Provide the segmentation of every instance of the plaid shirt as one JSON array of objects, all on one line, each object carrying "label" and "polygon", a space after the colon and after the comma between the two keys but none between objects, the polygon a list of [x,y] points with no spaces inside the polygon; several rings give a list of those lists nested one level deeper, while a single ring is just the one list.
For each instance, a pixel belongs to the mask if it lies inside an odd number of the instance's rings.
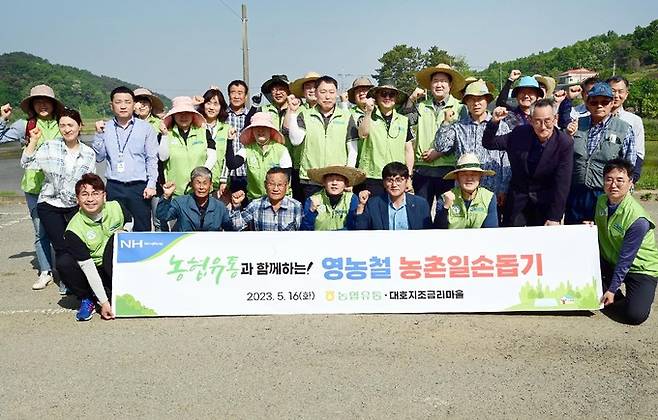
[{"label": "plaid shirt", "polygon": [[[606,129],[611,119],[610,116],[599,123],[591,127],[588,134],[587,145],[588,154],[591,156],[598,148],[607,130]],[[622,147],[623,158],[634,164],[636,160],[637,154],[635,140],[635,136],[632,128],[629,128],[623,141]]]},{"label": "plaid shirt", "polygon": [[[484,131],[491,116],[487,115],[486,120],[481,123],[474,122],[468,114],[459,121],[440,128],[435,137],[434,149],[442,153],[454,152],[457,159],[465,153],[473,153],[478,157],[483,169],[496,171],[496,176],[482,177],[480,185],[495,193],[506,193],[511,177],[511,167],[505,151],[489,150],[482,146],[482,139]],[[508,126],[504,121],[500,121],[496,135],[503,135],[511,132]]]},{"label": "plaid shirt", "polygon": [[[249,110],[244,106],[238,113],[234,112],[229,106],[228,111],[228,118],[227,122],[231,127],[235,128],[238,134],[238,138],[244,128],[246,117]],[[246,176],[246,169],[244,164],[239,167],[235,169],[230,171],[230,176]],[[241,142],[236,139],[233,142],[233,149],[235,156],[243,147]]]},{"label": "plaid shirt", "polygon": [[268,198],[269,197],[265,196],[251,201],[244,211],[236,210],[232,210],[230,213],[231,220],[236,231],[243,230],[249,225],[256,231],[295,231],[300,229],[302,214],[302,207],[300,202],[286,196],[282,200],[279,210],[275,212]]},{"label": "plaid shirt", "polygon": [[56,139],[42,144],[33,155],[29,156],[24,151],[21,160],[21,167],[31,169],[42,170],[45,176],[45,180],[37,202],[44,202],[48,200],[60,200],[67,208],[77,206],[75,190],[75,185],[82,175],[95,172],[96,154],[92,148],[80,142],[74,168],[71,172],[66,171],[64,160],[69,151],[63,139]]}]

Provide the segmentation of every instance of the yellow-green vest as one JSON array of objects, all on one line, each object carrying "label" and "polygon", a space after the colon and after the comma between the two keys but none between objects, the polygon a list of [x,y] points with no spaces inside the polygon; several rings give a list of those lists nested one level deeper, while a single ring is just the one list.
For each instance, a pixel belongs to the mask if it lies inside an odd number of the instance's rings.
[{"label": "yellow-green vest", "polygon": [[191,126],[186,143],[182,138],[176,125],[173,126],[167,138],[169,151],[169,158],[164,165],[165,181],[175,181],[176,187],[174,194],[175,196],[184,195],[187,188],[192,170],[197,167],[203,166],[207,159],[207,151],[206,128]]},{"label": "yellow-green vest", "polygon": [[[428,149],[432,148],[435,140],[436,134],[444,120],[444,111],[445,107],[437,112],[434,108],[432,98],[428,98],[417,105],[418,113],[418,119],[417,132],[415,146],[415,164],[419,166],[428,166],[433,167],[448,166],[453,167],[457,161],[454,153],[442,156],[431,162],[425,162],[422,158],[422,153]],[[446,101],[446,107],[450,107],[454,112],[457,117],[462,111],[463,105],[451,95]]]},{"label": "yellow-green vest", "polygon": [[394,110],[393,111],[390,127],[387,128],[386,121],[377,107],[371,116],[372,120],[370,126],[368,137],[362,140],[363,144],[361,150],[358,167],[362,169],[366,174],[367,178],[376,179],[381,179],[382,168],[387,164],[394,161],[405,163],[405,148],[408,130],[408,118]]},{"label": "yellow-green vest", "polygon": [[[45,180],[45,176],[41,170],[30,169],[26,169],[20,183],[22,191],[32,194],[39,194]],[[36,125],[41,131],[41,136],[37,143],[35,150],[35,153],[44,142],[61,137],[57,121],[55,120],[45,120],[37,118]]]},{"label": "yellow-green vest", "polygon": [[94,262],[98,266],[102,264],[103,260],[103,256],[107,242],[111,235],[123,227],[125,222],[122,210],[120,204],[116,201],[109,201],[104,204],[102,212],[102,217],[100,221],[95,221],[91,219],[81,210],[76,213],[67,226],[66,230],[72,232],[78,236],[87,247]]},{"label": "yellow-green vest", "polygon": [[658,276],[658,249],[656,245],[654,233],[655,225],[653,221],[646,211],[629,193],[621,202],[612,216],[608,217],[607,195],[598,196],[595,215],[595,222],[597,226],[600,252],[602,257],[609,263],[613,265],[617,264],[625,235],[627,231],[636,220],[642,217],[649,221],[650,227],[643,240],[639,250],[628,272]]},{"label": "yellow-green vest", "polygon": [[317,209],[317,216],[314,227],[316,231],[326,231],[341,230],[345,228],[345,226],[351,203],[353,194],[352,192],[344,191],[336,207],[332,207],[330,200],[324,189],[316,193],[311,197],[320,197],[321,204]]},{"label": "yellow-green vest", "polygon": [[215,142],[217,158],[216,162],[212,170],[212,180],[214,189],[218,189],[221,183],[226,183],[227,179],[221,177],[224,170],[225,162],[225,155],[226,151],[228,134],[230,127],[229,123],[217,121],[215,125],[212,129],[211,135]]},{"label": "yellow-green vest", "polygon": [[467,209],[459,187],[456,187],[451,190],[455,196],[454,202],[448,210],[448,217],[449,229],[464,229],[481,228],[487,216],[489,206],[494,195],[492,192],[483,187],[478,187],[475,196]]},{"label": "yellow-green vest", "polygon": [[334,112],[325,129],[323,116],[317,107],[315,107],[302,114],[304,120],[306,133],[302,148],[300,167],[300,178],[305,180],[309,179],[307,172],[309,169],[320,168],[335,164],[347,165],[347,147],[346,140],[351,114],[349,111],[335,107]]},{"label": "yellow-green vest", "polygon": [[[271,114],[273,123],[284,136],[285,146],[288,150],[291,157],[293,169],[294,168],[298,169],[300,164],[301,152],[302,150],[301,145],[297,146],[292,145],[288,136],[284,134],[283,126],[284,118],[283,116],[279,116],[279,110],[272,104],[267,104],[260,109],[264,112],[268,112]],[[299,113],[303,113],[305,109],[305,104],[302,104],[299,109]],[[285,112],[283,114],[285,117]]]},{"label": "yellow-green vest", "polygon": [[281,159],[286,150],[285,146],[271,140],[262,147],[254,142],[245,146],[246,156],[247,188],[247,197],[252,200],[266,195],[265,182],[267,171],[274,167],[279,167]]}]

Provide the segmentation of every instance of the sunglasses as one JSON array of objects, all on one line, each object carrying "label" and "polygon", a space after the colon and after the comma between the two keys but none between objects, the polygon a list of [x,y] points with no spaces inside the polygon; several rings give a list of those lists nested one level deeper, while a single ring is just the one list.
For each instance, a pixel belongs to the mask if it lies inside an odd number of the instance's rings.
[{"label": "sunglasses", "polygon": [[595,107],[602,106],[604,107],[609,105],[609,104],[613,101],[608,99],[606,100],[590,100],[589,99],[588,104],[591,105]]},{"label": "sunglasses", "polygon": [[398,95],[397,94],[395,91],[387,90],[383,90],[385,91],[380,91],[379,95],[384,98],[394,98]]}]

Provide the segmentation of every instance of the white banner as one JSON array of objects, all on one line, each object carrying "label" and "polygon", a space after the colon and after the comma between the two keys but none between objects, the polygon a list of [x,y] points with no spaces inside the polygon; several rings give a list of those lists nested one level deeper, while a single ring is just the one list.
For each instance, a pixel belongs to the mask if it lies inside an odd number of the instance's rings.
[{"label": "white banner", "polygon": [[112,302],[117,317],[275,314],[385,313],[544,311],[599,309],[602,292],[596,227],[584,226],[405,231],[143,233],[121,233],[116,236]]}]

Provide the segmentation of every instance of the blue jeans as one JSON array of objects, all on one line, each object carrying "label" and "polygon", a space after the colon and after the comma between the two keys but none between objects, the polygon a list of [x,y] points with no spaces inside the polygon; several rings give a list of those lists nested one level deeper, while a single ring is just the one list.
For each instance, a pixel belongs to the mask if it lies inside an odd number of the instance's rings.
[{"label": "blue jeans", "polygon": [[30,216],[32,220],[35,233],[35,241],[34,241],[36,257],[40,271],[52,271],[51,243],[41,222],[37,210],[38,195],[29,193],[25,193],[26,201]]}]

